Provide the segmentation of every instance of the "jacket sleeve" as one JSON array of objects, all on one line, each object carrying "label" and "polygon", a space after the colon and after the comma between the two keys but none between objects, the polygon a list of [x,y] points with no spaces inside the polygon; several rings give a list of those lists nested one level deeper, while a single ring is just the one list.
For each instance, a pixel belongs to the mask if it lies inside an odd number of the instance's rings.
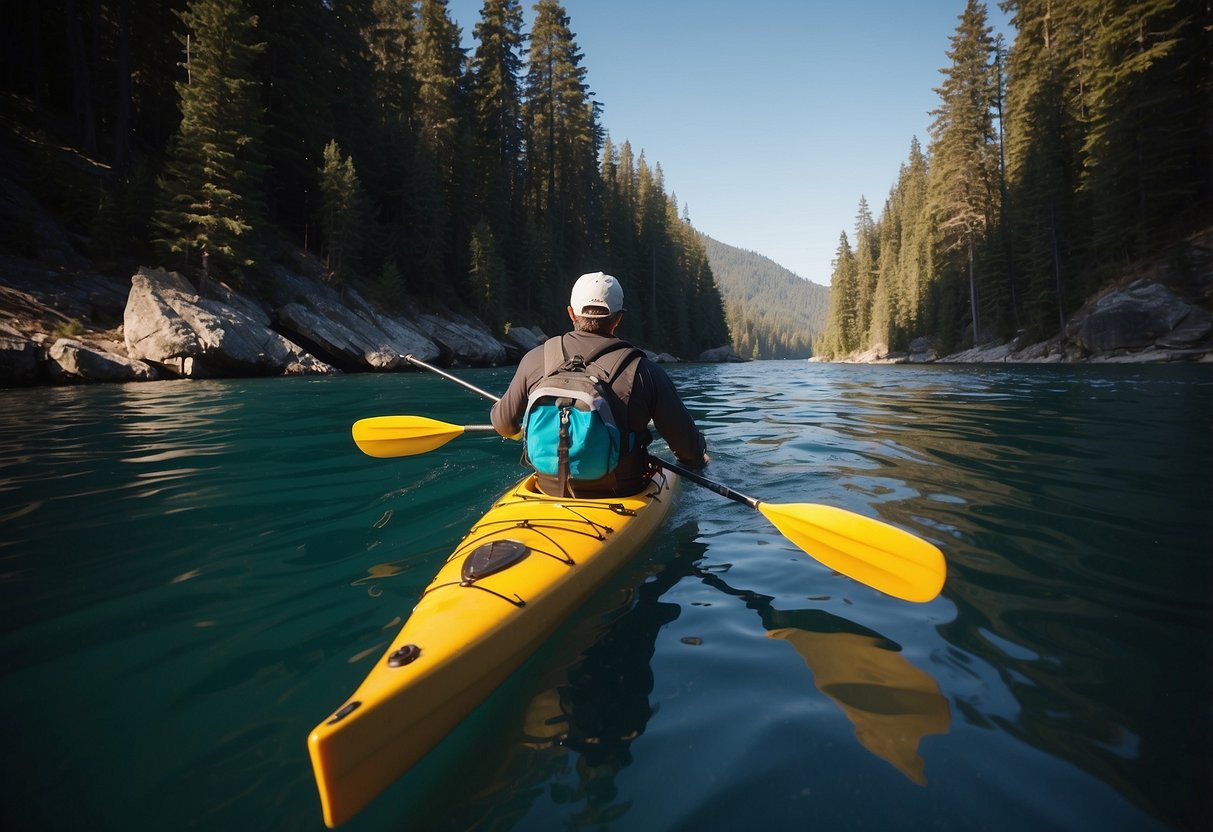
[{"label": "jacket sleeve", "polygon": [[702,468],[706,463],[706,440],[696,426],[692,417],[667,374],[657,365],[643,358],[638,371],[638,379],[647,387],[645,394],[649,401],[651,416],[654,426],[676,456],[679,463],[689,468]]},{"label": "jacket sleeve", "polygon": [[522,429],[521,422],[525,411],[533,374],[542,372],[542,349],[539,348],[538,362],[534,350],[523,357],[512,380],[503,396],[491,409],[490,418],[493,427],[503,438],[516,438]]}]

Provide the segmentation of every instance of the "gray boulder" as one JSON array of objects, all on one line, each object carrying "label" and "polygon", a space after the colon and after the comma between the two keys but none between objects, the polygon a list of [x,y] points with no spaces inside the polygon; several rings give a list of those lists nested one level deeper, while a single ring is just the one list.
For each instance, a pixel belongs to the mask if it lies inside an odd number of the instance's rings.
[{"label": "gray boulder", "polygon": [[256,304],[242,299],[238,306],[219,300],[200,298],[181,275],[158,269],[141,268],[132,278],[131,290],[124,315],[124,336],[129,356],[162,366],[176,374],[197,377],[236,375],[276,375],[291,372],[330,373],[334,368],[315,358],[268,327],[266,316],[256,313]]},{"label": "gray boulder", "polygon": [[1156,340],[1170,333],[1197,308],[1177,296],[1162,284],[1139,280],[1124,289],[1113,291],[1088,304],[1073,317],[1067,327],[1067,335],[1089,353],[1102,353],[1118,350],[1139,349],[1153,345]]},{"label": "gray boulder", "polygon": [[151,365],[143,361],[130,359],[112,352],[94,347],[73,339],[59,338],[47,353],[52,366],[51,374],[60,380],[99,382],[123,382],[155,380],[160,377],[159,372]]},{"label": "gray boulder", "polygon": [[325,298],[317,298],[308,303],[290,303],[277,310],[276,317],[279,327],[329,360],[346,370],[394,370],[407,366],[402,356],[412,354],[423,360],[432,360],[439,355],[438,346],[405,322],[378,315],[368,307],[360,312]]},{"label": "gray boulder", "polygon": [[523,353],[527,352],[545,342],[548,337],[539,327],[522,327],[516,326],[511,328],[504,337],[504,341],[507,347],[515,347]]},{"label": "gray boulder", "polygon": [[909,348],[909,363],[929,363],[934,361],[938,358],[936,344],[933,338],[921,336],[911,342]]},{"label": "gray boulder", "polygon": [[701,353],[697,360],[704,363],[744,363],[745,360],[736,353],[730,345],[726,345],[706,350]]},{"label": "gray boulder", "polygon": [[407,367],[402,355],[412,354],[423,360],[434,360],[441,354],[438,346],[409,321],[380,314],[355,290],[345,286],[339,292],[314,275],[280,268],[275,274],[276,304],[274,319],[278,329],[326,360],[346,370],[353,371],[402,369]]},{"label": "gray boulder", "polygon": [[497,366],[503,364],[507,359],[506,346],[493,337],[487,328],[479,320],[466,316],[455,316],[450,319],[443,319],[433,315],[420,315],[417,322],[426,333],[443,351],[452,364],[466,364],[474,366]]}]

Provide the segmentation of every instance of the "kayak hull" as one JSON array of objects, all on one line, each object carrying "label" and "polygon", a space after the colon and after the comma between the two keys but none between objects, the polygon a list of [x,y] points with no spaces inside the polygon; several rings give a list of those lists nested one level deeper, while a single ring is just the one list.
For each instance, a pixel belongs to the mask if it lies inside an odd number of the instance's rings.
[{"label": "kayak hull", "polygon": [[442,567],[389,648],[348,701],[309,735],[308,746],[327,826],[334,827],[348,820],[436,745],[527,658],[597,588],[649,538],[671,508],[676,476],[660,471],[642,494],[604,499],[554,498],[541,494],[530,476],[505,493],[471,529]]}]

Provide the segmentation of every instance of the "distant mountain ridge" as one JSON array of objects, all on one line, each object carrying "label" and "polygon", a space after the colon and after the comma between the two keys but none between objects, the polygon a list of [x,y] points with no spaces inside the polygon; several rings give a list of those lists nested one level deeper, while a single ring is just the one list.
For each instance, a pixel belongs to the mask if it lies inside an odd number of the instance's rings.
[{"label": "distant mountain ridge", "polygon": [[830,289],[802,278],[763,255],[726,244],[701,233],[711,268],[725,304],[725,310],[734,349],[744,358],[776,359],[807,358],[812,355],[812,343],[826,328]]}]

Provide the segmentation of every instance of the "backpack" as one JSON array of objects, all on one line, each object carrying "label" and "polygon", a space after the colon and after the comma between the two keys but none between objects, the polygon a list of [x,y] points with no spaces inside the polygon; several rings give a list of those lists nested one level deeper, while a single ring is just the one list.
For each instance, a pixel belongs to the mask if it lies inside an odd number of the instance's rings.
[{"label": "backpack", "polygon": [[570,357],[565,354],[562,337],[549,339],[544,345],[544,376],[529,395],[522,422],[523,428],[524,459],[540,474],[558,479],[562,496],[569,496],[568,480],[597,481],[614,470],[620,458],[621,430],[615,415],[624,416],[625,408],[610,384],[630,362],[641,354],[640,350],[623,341],[614,341],[588,358],[577,355]]}]

